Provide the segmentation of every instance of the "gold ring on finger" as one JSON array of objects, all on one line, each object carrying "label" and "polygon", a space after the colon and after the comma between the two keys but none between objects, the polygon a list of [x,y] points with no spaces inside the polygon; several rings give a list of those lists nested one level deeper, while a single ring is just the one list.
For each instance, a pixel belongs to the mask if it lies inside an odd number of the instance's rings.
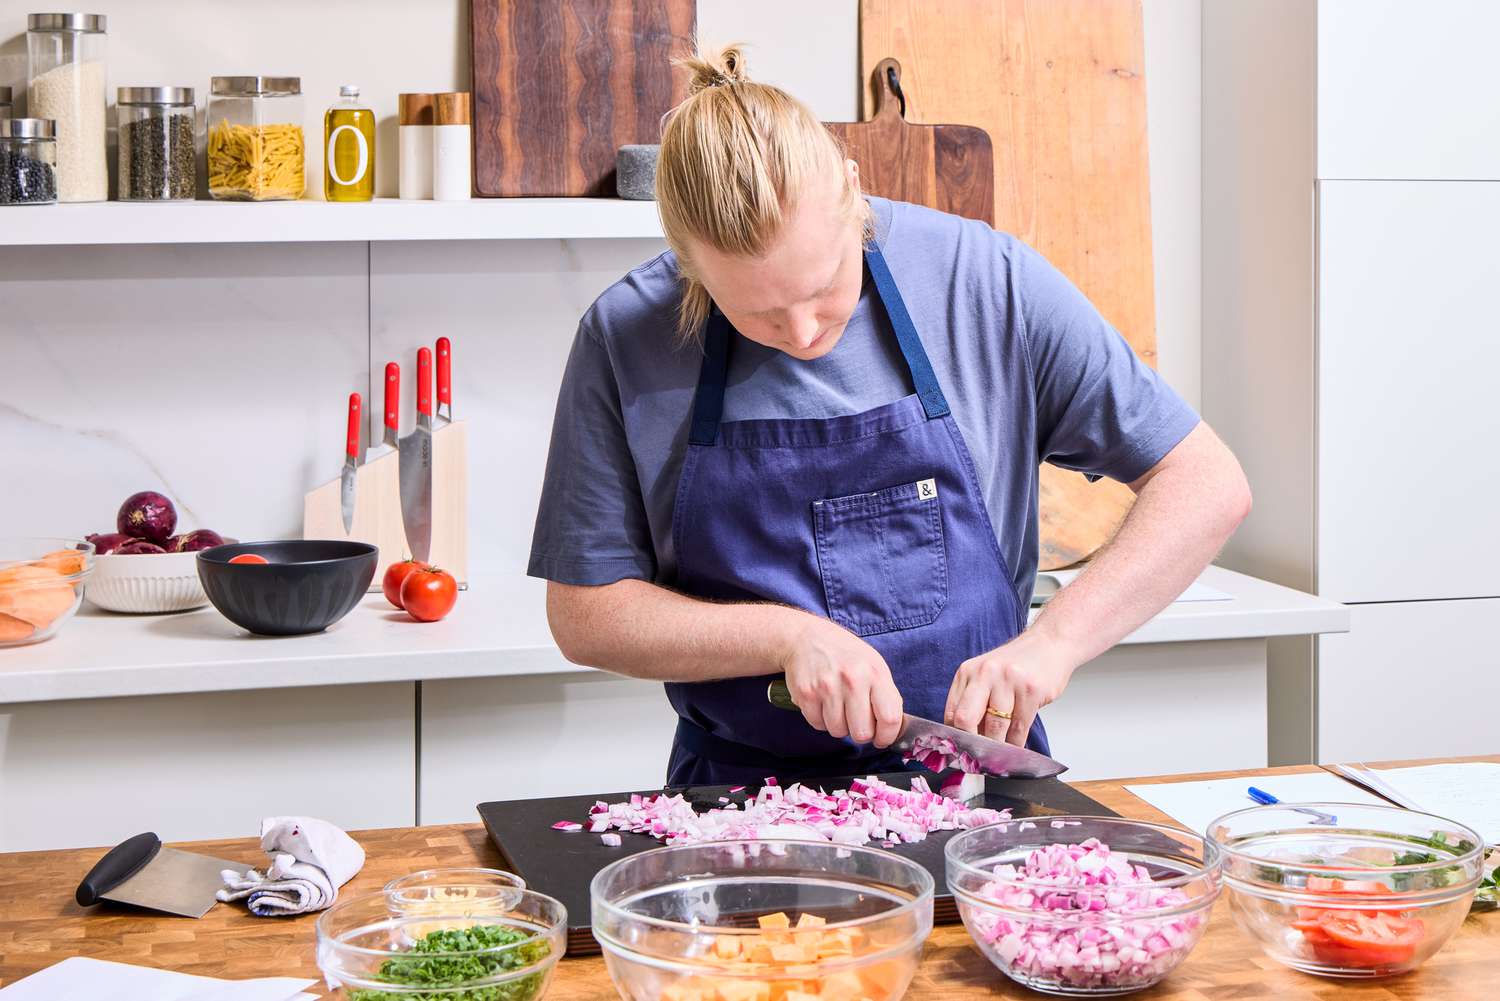
[{"label": "gold ring on finger", "polygon": [[996,718],[1008,721],[1012,719],[1012,713],[1008,711],[1002,711],[991,706],[986,708],[987,714]]}]

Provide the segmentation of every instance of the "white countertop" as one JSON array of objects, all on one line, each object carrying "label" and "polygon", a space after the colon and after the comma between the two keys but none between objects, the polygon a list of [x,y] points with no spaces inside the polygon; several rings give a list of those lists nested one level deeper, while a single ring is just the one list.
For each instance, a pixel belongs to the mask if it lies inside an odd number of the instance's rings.
[{"label": "white countertop", "polygon": [[[544,583],[518,576],[503,581],[479,580],[460,596],[454,612],[440,623],[416,623],[375,594],[323,634],[281,638],[259,637],[245,633],[209,607],[176,615],[132,616],[102,612],[87,604],[53,639],[31,646],[0,649],[0,704],[56,700],[437,679],[547,674],[588,670],[565,662],[552,643],[543,612]],[[1203,584],[1232,595],[1231,601],[1176,602],[1125,640],[1128,644],[1204,641],[1348,631],[1349,613],[1345,606],[1212,566],[1200,579]]]}]

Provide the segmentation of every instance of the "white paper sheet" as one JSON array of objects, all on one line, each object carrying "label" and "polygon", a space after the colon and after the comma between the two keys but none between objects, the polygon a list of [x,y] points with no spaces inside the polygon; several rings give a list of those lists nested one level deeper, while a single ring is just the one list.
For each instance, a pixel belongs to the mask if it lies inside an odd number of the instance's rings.
[{"label": "white paper sheet", "polygon": [[1475,829],[1491,844],[1500,843],[1500,763],[1482,762],[1457,762],[1401,768],[1367,769],[1392,789],[1398,801],[1409,808],[1450,818]]},{"label": "white paper sheet", "polygon": [[[1216,588],[1195,581],[1180,595],[1172,603],[1215,601],[1233,600],[1233,596]],[[1081,573],[1080,569],[1044,571],[1044,575],[1051,576],[1057,579],[1060,586],[1066,586]]]},{"label": "white paper sheet", "polygon": [[314,997],[302,992],[318,981],[298,978],[261,978],[249,980],[223,980],[83,957],[71,957],[0,989],[2,1001],[57,1001],[61,999],[106,998],[112,1001],[300,1001]]},{"label": "white paper sheet", "polygon": [[1288,804],[1320,802],[1360,803],[1382,805],[1384,801],[1350,782],[1324,771],[1310,773],[1260,776],[1248,778],[1128,785],[1127,790],[1168,815],[1188,829],[1201,834],[1214,819],[1229,812],[1258,805],[1248,797],[1248,787],[1253,785]]}]

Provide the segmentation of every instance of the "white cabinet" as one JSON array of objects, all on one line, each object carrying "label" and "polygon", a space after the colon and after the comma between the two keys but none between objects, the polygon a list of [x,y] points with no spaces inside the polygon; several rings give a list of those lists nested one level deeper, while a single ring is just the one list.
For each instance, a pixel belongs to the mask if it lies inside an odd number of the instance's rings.
[{"label": "white cabinet", "polygon": [[1440,179],[1500,179],[1500,101],[1495,72],[1495,40],[1500,37],[1500,5],[1490,0],[1317,0],[1317,175],[1321,178]]},{"label": "white cabinet", "polygon": [[1494,642],[1495,625],[1500,619],[1500,599],[1363,604],[1353,607],[1351,632],[1318,637],[1319,755],[1325,761],[1381,760],[1494,753],[1497,707],[1500,703],[1500,646]]},{"label": "white cabinet", "polygon": [[1441,699],[1423,672],[1450,679],[1453,699],[1472,698],[1482,682],[1463,675],[1482,669],[1483,618],[1500,605],[1468,599],[1500,597],[1500,534],[1494,508],[1500,493],[1500,329],[1495,306],[1500,285],[1500,100],[1491,51],[1500,31],[1500,5],[1484,0],[1214,0],[1203,5],[1203,412],[1240,457],[1256,496],[1255,509],[1220,558],[1224,566],[1351,604],[1356,611],[1349,637],[1272,644],[1269,700],[1279,724],[1272,764],[1363,756],[1423,756],[1494,747],[1493,728],[1478,707],[1444,714],[1411,704]]},{"label": "white cabinet", "polygon": [[1495,315],[1500,263],[1493,244],[1500,227],[1500,183],[1371,182],[1322,181],[1319,185],[1318,274],[1317,566],[1319,594],[1347,603],[1500,596],[1500,532],[1495,513],[1500,487],[1500,322]]}]

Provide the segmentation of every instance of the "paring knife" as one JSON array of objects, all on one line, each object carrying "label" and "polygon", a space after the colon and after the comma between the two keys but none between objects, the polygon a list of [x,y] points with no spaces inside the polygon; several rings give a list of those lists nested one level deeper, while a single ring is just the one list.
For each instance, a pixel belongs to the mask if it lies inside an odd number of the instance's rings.
[{"label": "paring knife", "polygon": [[358,392],[350,394],[346,436],[345,459],[342,472],[341,493],[341,507],[343,523],[346,534],[352,531],[355,510],[357,469],[362,462],[361,437],[362,398]]},{"label": "paring knife", "polygon": [[[953,743],[957,749],[972,755],[986,774],[1000,777],[1021,778],[1044,778],[1062,774],[1068,767],[1053,759],[1023,747],[995,740],[916,716],[904,713],[901,731],[889,749],[909,755],[918,739],[934,740],[945,738]],[[799,711],[784,680],[779,678],[768,685],[767,698],[770,703],[780,709]]]},{"label": "paring knife", "polygon": [[452,423],[451,372],[451,343],[448,337],[444,336],[438,338],[436,342],[436,414],[447,423]]},{"label": "paring knife", "polygon": [[424,346],[418,350],[416,384],[417,416],[414,431],[400,442],[398,454],[399,490],[404,531],[411,558],[421,562],[428,561],[430,553],[432,508],[432,352]]},{"label": "paring knife", "polygon": [[388,362],[385,371],[384,402],[384,424],[383,443],[394,449],[398,449],[400,390],[400,370],[397,362]]},{"label": "paring knife", "polygon": [[226,869],[245,870],[245,864],[163,847],[156,834],[147,832],[130,838],[113,848],[100,859],[77,887],[75,898],[79,906],[91,906],[103,900],[125,903],[187,917],[200,918],[216,903],[216,892],[224,885],[220,872]]}]

